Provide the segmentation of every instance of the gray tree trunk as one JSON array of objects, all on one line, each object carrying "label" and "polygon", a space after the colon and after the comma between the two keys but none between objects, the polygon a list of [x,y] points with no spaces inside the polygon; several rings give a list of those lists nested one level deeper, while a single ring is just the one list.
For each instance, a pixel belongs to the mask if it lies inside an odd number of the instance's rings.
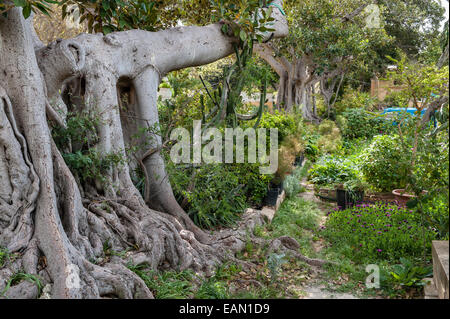
[{"label": "gray tree trunk", "polygon": [[[129,165],[121,165],[112,169],[107,175],[107,183],[84,188],[76,181],[52,139],[47,120],[64,126],[67,109],[80,107],[95,109],[101,117],[98,129],[99,140],[93,147],[102,154],[121,153],[125,156],[125,148],[130,137],[141,128],[147,128],[159,122],[156,103],[156,94],[160,79],[169,71],[209,63],[233,53],[233,39],[222,34],[220,23],[201,27],[182,27],[156,32],[134,30],[109,34],[80,35],[74,39],[59,41],[44,47],[37,39],[29,19],[25,21],[20,8],[9,10],[7,17],[0,16],[0,246],[7,248],[10,253],[18,253],[19,257],[0,270],[0,292],[4,288],[10,276],[21,269],[38,276],[52,287],[51,295],[55,298],[96,298],[106,296],[125,298],[151,298],[152,294],[141,279],[128,269],[121,258],[115,257],[106,258],[103,250],[107,243],[113,251],[122,251],[132,248],[126,258],[136,264],[147,263],[153,268],[193,269],[207,272],[225,258],[232,258],[228,251],[241,247],[245,240],[245,225],[236,232],[215,234],[210,238],[195,226],[175,200],[160,152],[140,158],[149,179],[146,202],[131,182]],[[67,105],[60,93],[64,86],[70,86],[74,79],[83,81],[83,95],[72,105]],[[7,298],[36,297],[38,292],[35,286],[24,281],[5,292]],[[119,110],[118,85],[123,84],[133,87],[135,102],[125,110]],[[276,21],[275,37],[287,36],[287,22],[278,10],[273,10]],[[148,134],[150,148],[157,149],[161,146],[161,136]]]}]

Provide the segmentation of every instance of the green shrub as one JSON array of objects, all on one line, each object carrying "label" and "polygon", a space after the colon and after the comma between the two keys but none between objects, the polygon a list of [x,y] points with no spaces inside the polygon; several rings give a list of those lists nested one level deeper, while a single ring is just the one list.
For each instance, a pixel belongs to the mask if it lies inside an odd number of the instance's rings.
[{"label": "green shrub", "polygon": [[168,173],[176,195],[181,203],[185,198],[188,203],[187,212],[198,226],[205,228],[211,228],[219,226],[228,226],[235,223],[245,208],[246,200],[244,186],[239,183],[239,176],[230,170],[230,166],[226,165],[214,164],[208,165],[204,164],[197,168],[190,167],[184,168],[180,165],[175,165],[169,161],[168,168]]},{"label": "green shrub", "polygon": [[60,149],[65,149],[70,145],[79,149],[89,147],[96,143],[98,141],[97,128],[101,123],[98,112],[94,109],[88,109],[78,112],[68,112],[66,119],[66,127],[64,128],[59,125],[51,128],[51,133],[56,145]]},{"label": "green shrub", "polygon": [[402,286],[411,287],[416,287],[425,286],[426,282],[422,280],[433,275],[433,267],[431,266],[421,267],[423,266],[414,265],[414,263],[408,259],[404,258],[400,258],[400,264],[393,265],[393,271],[389,273],[392,277],[391,281],[395,284]]},{"label": "green shrub", "polygon": [[335,106],[336,114],[340,114],[350,109],[360,109],[373,110],[377,103],[377,99],[370,96],[370,94],[365,92],[361,92],[358,90],[347,89],[344,94],[340,101],[336,102]]},{"label": "green shrub", "polygon": [[196,224],[201,227],[208,228],[212,228],[220,226],[228,226],[237,221],[239,217],[246,207],[260,204],[267,192],[267,187],[271,179],[271,175],[263,175],[259,173],[259,164],[231,164],[227,165],[221,164],[204,164],[198,167],[194,167],[182,165],[177,165],[168,160],[167,168],[171,183],[175,194],[179,202],[187,201],[187,205],[186,210]]},{"label": "green shrub", "polygon": [[335,156],[325,155],[318,160],[312,167],[308,172],[309,178],[314,184],[322,186],[335,186],[338,184],[343,184],[350,180],[356,180],[360,178],[359,176],[360,174],[356,163],[353,158],[347,158],[339,156]]},{"label": "green shrub", "polygon": [[424,217],[425,226],[435,229],[438,235],[438,239],[443,240],[449,240],[449,194],[448,190],[436,195],[431,197],[428,201],[424,201],[423,204]]},{"label": "green shrub", "polygon": [[410,154],[404,152],[399,137],[395,135],[391,136],[386,135],[382,136],[376,136],[368,148],[363,151],[359,158],[361,170],[366,181],[376,189],[383,191],[391,191],[397,188],[403,188],[406,186],[407,174],[410,163]]},{"label": "green shrub", "polygon": [[342,115],[338,116],[337,120],[343,136],[348,139],[363,138],[371,138],[376,135],[389,133],[395,128],[392,124],[391,120],[387,119],[383,116],[368,112],[366,110],[358,108],[359,109],[350,109],[342,113]]},{"label": "green shrub", "polygon": [[422,256],[424,251],[431,252],[431,241],[436,238],[436,233],[432,230],[426,228],[425,235],[425,248],[424,246],[424,238],[422,238],[422,229],[420,225],[417,221],[418,217],[413,211],[393,205],[379,203],[373,206],[365,205],[357,205],[349,209],[342,211],[336,210],[328,213],[329,217],[325,226],[321,231],[335,246],[346,246],[351,248],[349,257],[353,260],[362,260],[364,259],[372,261],[381,260],[386,260],[396,261],[405,256],[416,257]]},{"label": "green shrub", "polygon": [[320,151],[319,150],[318,146],[315,144],[313,139],[308,137],[304,152],[306,157],[312,162],[315,162],[319,156]]},{"label": "green shrub", "polygon": [[409,104],[408,98],[407,98],[403,92],[399,91],[397,92],[393,92],[387,95],[385,99],[383,100],[383,104],[385,108],[403,108]]},{"label": "green shrub", "polygon": [[283,187],[286,193],[286,196],[289,198],[293,197],[299,193],[301,189],[301,184],[299,179],[294,175],[288,175],[285,179],[283,183]]},{"label": "green shrub", "polygon": [[279,145],[287,137],[297,133],[298,128],[296,120],[294,116],[290,114],[286,114],[277,110],[273,114],[268,112],[264,112],[262,116],[258,128],[278,128]]},{"label": "green shrub", "polygon": [[336,153],[341,149],[342,145],[342,141],[341,134],[339,129],[333,121],[328,120],[324,120],[318,127],[319,134],[321,135],[317,142],[317,145],[321,153],[333,154]]},{"label": "green shrub", "polygon": [[103,155],[93,149],[86,151],[78,151],[74,153],[67,153],[62,155],[66,163],[72,172],[79,178],[81,183],[91,182],[96,180],[102,183],[106,182],[105,177],[109,169],[125,163],[125,156],[120,152]]},{"label": "green shrub", "polygon": [[252,164],[247,163],[241,164],[231,165],[229,168],[231,173],[235,174],[238,178],[240,185],[243,185],[243,189],[246,199],[247,206],[251,206],[258,205],[262,202],[267,193],[268,185],[273,177],[270,175],[260,174],[259,170],[260,166],[258,163]]}]

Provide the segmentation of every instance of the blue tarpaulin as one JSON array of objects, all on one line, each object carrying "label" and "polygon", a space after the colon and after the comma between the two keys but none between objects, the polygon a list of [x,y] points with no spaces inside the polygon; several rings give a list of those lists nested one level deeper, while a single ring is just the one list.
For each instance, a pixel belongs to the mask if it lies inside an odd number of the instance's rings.
[{"label": "blue tarpaulin", "polygon": [[[381,115],[385,115],[391,113],[403,113],[405,112],[412,115],[416,115],[417,111],[417,109],[415,108],[404,108],[399,107],[395,108],[388,108],[384,109]],[[436,126],[436,120],[433,115],[431,118],[431,119],[434,123],[435,128]],[[427,109],[423,109],[421,112],[421,116],[423,116],[425,114],[426,110]],[[397,125],[397,124],[394,120],[393,125]]]}]

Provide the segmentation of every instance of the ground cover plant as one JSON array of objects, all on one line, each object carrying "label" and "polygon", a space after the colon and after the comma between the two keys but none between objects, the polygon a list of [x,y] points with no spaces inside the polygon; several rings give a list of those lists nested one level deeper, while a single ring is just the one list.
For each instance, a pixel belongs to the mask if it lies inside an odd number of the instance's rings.
[{"label": "ground cover plant", "polygon": [[[427,229],[423,233],[420,221],[420,217],[412,210],[398,206],[380,203],[375,205],[357,205],[353,208],[341,211],[331,211],[327,222],[323,230],[323,234],[335,245],[351,246],[354,260],[368,260],[372,261],[381,260],[399,261],[402,256],[420,257],[425,249],[430,254],[431,241],[437,237],[436,232],[432,229]],[[425,238],[421,237],[425,234]]]}]

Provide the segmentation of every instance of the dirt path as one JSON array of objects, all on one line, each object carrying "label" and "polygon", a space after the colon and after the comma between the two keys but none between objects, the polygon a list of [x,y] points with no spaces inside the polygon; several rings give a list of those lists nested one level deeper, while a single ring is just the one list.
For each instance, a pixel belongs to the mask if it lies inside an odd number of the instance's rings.
[{"label": "dirt path", "polygon": [[[305,294],[304,299],[359,299],[359,297],[349,293],[343,293],[330,291],[323,283],[323,270],[318,269],[313,271],[315,272],[314,278],[311,278],[302,288]],[[299,194],[298,196],[304,200],[316,203],[318,208],[322,211],[322,215],[320,216],[319,227],[324,225],[327,219],[326,214],[329,210],[337,206],[335,203],[324,202],[314,194],[313,185],[307,183],[305,178],[302,183],[306,190],[305,192]],[[316,253],[319,253],[323,248],[325,244],[324,239],[320,239],[312,242],[312,247]]]}]

